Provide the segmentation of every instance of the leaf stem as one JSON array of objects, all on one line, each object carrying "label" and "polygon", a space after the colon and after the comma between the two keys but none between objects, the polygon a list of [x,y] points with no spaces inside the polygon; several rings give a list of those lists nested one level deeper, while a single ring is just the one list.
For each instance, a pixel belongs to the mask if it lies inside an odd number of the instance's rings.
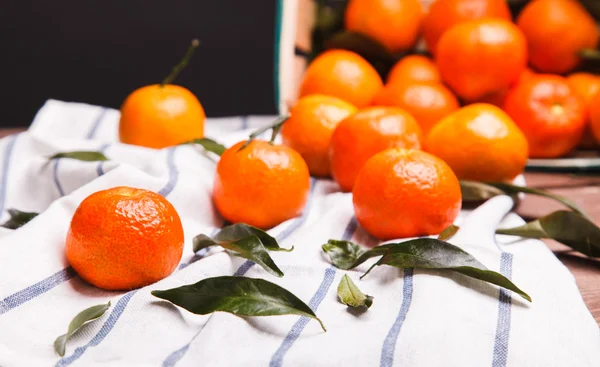
[{"label": "leaf stem", "polygon": [[361,281],[368,273],[370,273],[373,268],[378,265],[379,265],[379,261],[375,263],[361,276],[360,277]]},{"label": "leaf stem", "polygon": [[326,331],[327,333],[327,330],[323,322],[322,321],[322,320],[317,317],[314,318],[320,323],[320,325],[325,333]]},{"label": "leaf stem", "polygon": [[199,46],[199,39],[192,39],[191,43],[183,57],[172,69],[170,74],[165,78],[164,78],[160,84],[161,89],[164,85],[172,83],[180,73],[188,64],[197,47]]},{"label": "leaf stem", "polygon": [[250,143],[263,133],[271,129],[272,129],[272,133],[270,143],[273,144],[276,137],[285,122],[289,119],[290,115],[284,115],[279,117],[272,123],[268,125],[262,127],[256,130],[249,135],[248,141],[240,147],[238,151],[240,151],[247,147]]}]

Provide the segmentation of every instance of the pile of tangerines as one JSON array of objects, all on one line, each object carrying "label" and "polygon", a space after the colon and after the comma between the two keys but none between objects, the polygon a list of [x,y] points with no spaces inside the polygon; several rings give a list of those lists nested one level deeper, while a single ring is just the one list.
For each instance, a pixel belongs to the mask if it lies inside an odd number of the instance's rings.
[{"label": "pile of tangerines", "polygon": [[[385,84],[379,74],[362,56],[348,50],[328,49],[311,62],[300,85],[299,100],[291,107],[287,120],[281,125],[281,144],[257,139],[242,141],[225,150],[217,164],[212,201],[225,220],[268,229],[299,215],[305,208],[310,188],[310,176],[335,179],[342,191],[352,193],[356,218],[365,230],[382,240],[437,234],[455,221],[461,207],[460,179],[487,181],[511,181],[524,170],[528,157],[561,157],[579,145],[587,125],[600,140],[600,77],[582,72],[563,77],[579,65],[579,51],[597,47],[599,32],[593,19],[576,0],[531,0],[513,24],[506,0],[436,0],[424,15],[419,0],[350,0],[346,12],[346,28],[373,38],[393,52],[411,50],[421,34],[432,56],[412,55],[402,58],[391,70]],[[117,187],[88,197],[75,212],[67,241],[67,258],[80,275],[91,283],[107,289],[125,289],[147,285],[171,273],[181,258],[183,231],[177,213],[167,200],[151,192]],[[187,89],[164,82],[134,91],[121,106],[120,135],[122,142],[156,148],[163,148],[203,137],[205,112],[195,96]]]}]

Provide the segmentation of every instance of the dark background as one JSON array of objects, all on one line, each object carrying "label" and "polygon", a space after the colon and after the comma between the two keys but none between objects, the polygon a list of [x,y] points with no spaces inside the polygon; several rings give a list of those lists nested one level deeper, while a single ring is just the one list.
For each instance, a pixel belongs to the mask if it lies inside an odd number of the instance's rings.
[{"label": "dark background", "polygon": [[0,42],[2,53],[0,60],[0,127],[28,126],[36,112],[48,98],[89,103],[118,108],[129,93],[139,87],[160,82],[183,55],[192,38],[199,38],[201,44],[189,65],[175,82],[188,88],[199,98],[208,116],[221,116],[247,114],[275,114],[274,89],[274,39],[276,0],[54,0],[4,0],[0,9]]}]

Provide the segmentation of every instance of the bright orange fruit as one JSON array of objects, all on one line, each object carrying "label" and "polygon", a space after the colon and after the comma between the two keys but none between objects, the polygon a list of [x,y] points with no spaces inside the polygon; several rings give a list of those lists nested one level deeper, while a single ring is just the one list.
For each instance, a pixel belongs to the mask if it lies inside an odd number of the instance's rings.
[{"label": "bright orange fruit", "polygon": [[381,78],[375,69],[363,58],[354,52],[343,50],[329,50],[314,59],[305,72],[300,88],[300,97],[312,94],[323,94],[340,98],[360,108],[369,105],[375,96],[383,86]]},{"label": "bright orange fruit", "polygon": [[74,213],[66,240],[66,256],[69,262],[82,279],[98,287],[109,290],[127,290],[142,287],[164,278],[173,272],[182,257],[184,237],[181,221],[175,209],[163,196],[147,190],[127,187],[117,187],[97,192],[84,199]]},{"label": "bright orange fruit", "polygon": [[137,89],[128,96],[121,107],[121,115],[119,125],[119,133],[120,139],[123,143],[143,146],[153,148],[163,148],[180,144],[198,138],[204,138],[205,111],[197,98],[186,88],[171,84],[172,82],[188,63],[194,51],[198,47],[199,41],[194,39],[181,61],[173,68],[171,72],[160,84],[150,85]]},{"label": "bright orange fruit", "polygon": [[537,158],[555,158],[566,154],[576,147],[580,140],[586,124],[586,112],[584,100],[571,89],[565,78],[555,75],[539,74],[516,86],[507,97],[505,105],[505,110],[525,134],[529,143],[529,156]]},{"label": "bright orange fruit", "polygon": [[410,113],[417,121],[426,135],[434,125],[438,123],[441,119],[459,108],[459,103],[457,99],[451,91],[441,83],[416,82],[408,83],[388,84],[376,97],[372,104],[382,106],[395,106],[403,109]]},{"label": "bright orange fruit", "polygon": [[511,13],[505,0],[438,0],[433,2],[423,20],[423,35],[429,51],[435,55],[438,41],[444,33],[455,25],[463,22],[485,18],[496,18],[511,21]]},{"label": "bright orange fruit", "polygon": [[222,155],[218,163],[213,189],[213,199],[218,210],[225,219],[233,223],[245,223],[263,229],[268,229],[279,224],[284,221],[300,215],[305,205],[309,194],[310,178],[308,167],[300,154],[288,147],[279,145],[274,145],[266,141],[254,140],[242,150],[239,149],[247,142],[242,141],[227,149]]},{"label": "bright orange fruit", "polygon": [[600,77],[594,74],[581,72],[571,74],[567,78],[567,82],[573,91],[583,99],[586,109],[586,128],[579,146],[585,148],[595,148],[597,139],[595,139],[591,128],[590,113],[594,99],[600,92]]},{"label": "bright orange fruit", "polygon": [[462,108],[440,121],[431,131],[425,141],[425,150],[445,161],[453,170],[459,179],[467,179],[481,181],[509,181],[513,179],[524,170],[528,156],[528,144],[524,135],[508,115],[498,107],[488,104],[473,104]]},{"label": "bright orange fruit", "polygon": [[453,223],[460,211],[462,198],[459,181],[449,166],[439,158],[421,151],[392,148],[376,154],[367,161],[360,171],[353,189],[353,201],[356,218],[362,227],[372,235],[382,240],[437,234]]},{"label": "bright orange fruit", "polygon": [[569,85],[574,93],[578,94],[584,101],[587,107],[589,106],[594,98],[600,91],[600,77],[594,74],[583,72],[577,72],[579,73],[574,73],[568,76],[566,80]]},{"label": "bright orange fruit", "polygon": [[297,151],[305,160],[312,175],[319,176],[330,176],[329,150],[331,137],[335,128],[340,121],[357,111],[356,107],[347,102],[335,97],[320,95],[310,95],[300,99],[290,110],[290,117],[284,124],[281,130],[283,144]]},{"label": "bright orange fruit", "polygon": [[343,191],[351,191],[358,173],[364,164],[370,157],[383,150],[394,147],[419,149],[422,132],[415,120],[407,111],[391,107],[369,107],[345,119],[338,125],[333,134],[331,141],[330,153],[332,174],[334,178],[338,183]]},{"label": "bright orange fruit", "polygon": [[416,42],[418,36],[422,15],[422,8],[419,0],[350,0],[347,6],[345,14],[345,25],[347,30],[357,32],[368,36],[378,41],[385,46],[391,51],[395,52],[410,49]]},{"label": "bright orange fruit", "polygon": [[517,24],[526,37],[529,51],[529,63],[540,72],[561,74],[571,71],[581,62],[577,52],[587,48],[595,49],[598,45],[600,35],[595,20],[577,0],[536,0],[528,3],[518,16]]},{"label": "bright orange fruit", "polygon": [[441,82],[441,77],[434,62],[428,57],[420,55],[408,55],[403,58],[394,65],[387,76],[387,84],[398,84],[409,83],[414,81],[425,82]]},{"label": "bright orange fruit", "polygon": [[436,61],[443,79],[457,95],[466,100],[472,101],[509,87],[517,81],[526,66],[527,60],[527,51],[525,38],[519,29],[507,20],[483,18],[485,19],[466,22],[454,26],[444,33],[439,42],[437,48]]},{"label": "bright orange fruit", "polygon": [[505,101],[511,89],[513,89],[515,86],[533,76],[536,75],[530,68],[526,68],[521,74],[517,82],[511,86],[500,90],[495,92],[490,93],[476,100],[472,101],[467,101],[467,104],[480,103],[484,103],[491,104],[500,108],[504,108]]},{"label": "bright orange fruit", "polygon": [[119,135],[122,143],[137,145],[153,148],[162,148],[179,144],[197,138],[204,138],[204,129],[205,113],[198,99],[187,89],[183,87],[169,84],[162,86],[156,84],[137,89],[128,96],[121,107],[121,114],[119,126]]}]

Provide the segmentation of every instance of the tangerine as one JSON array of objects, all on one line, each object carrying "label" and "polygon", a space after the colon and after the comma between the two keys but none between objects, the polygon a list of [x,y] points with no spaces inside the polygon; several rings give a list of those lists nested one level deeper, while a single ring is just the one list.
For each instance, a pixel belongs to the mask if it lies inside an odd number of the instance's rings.
[{"label": "tangerine", "polygon": [[428,57],[420,55],[408,55],[395,64],[390,71],[387,77],[387,84],[407,83],[412,81],[427,82],[441,82],[441,78],[434,62]]},{"label": "tangerine", "polygon": [[466,106],[446,117],[435,126],[425,140],[425,150],[445,161],[453,170],[459,179],[465,179],[483,181],[510,181],[524,170],[528,156],[528,144],[524,135],[508,115],[498,107],[488,104],[479,103]]},{"label": "tangerine", "polygon": [[373,104],[383,106],[395,106],[403,109],[410,113],[417,121],[425,134],[427,134],[433,126],[446,116],[459,108],[459,103],[457,99],[451,91],[441,83],[413,82],[412,83],[396,84],[388,84],[376,97]]},{"label": "tangerine", "polygon": [[437,48],[436,61],[442,78],[458,96],[466,100],[472,101],[509,87],[517,81],[526,66],[527,60],[526,40],[520,30],[513,24],[505,20],[497,19],[481,19],[458,24],[445,32],[439,41]]},{"label": "tangerine", "polygon": [[139,88],[129,95],[121,107],[121,115],[119,125],[119,135],[122,143],[137,145],[158,149],[180,144],[198,138],[204,138],[204,129],[205,113],[202,106],[196,97],[186,88],[173,84],[162,85],[156,84]]},{"label": "tangerine", "polygon": [[205,111],[197,98],[187,88],[170,84],[187,64],[194,51],[198,47],[199,41],[194,39],[179,64],[175,66],[170,74],[160,83],[139,88],[128,96],[121,107],[121,114],[119,124],[119,135],[121,142],[153,148],[163,148],[183,143],[198,138],[204,138]]},{"label": "tangerine", "polygon": [[499,108],[503,108],[507,96],[511,89],[518,84],[526,80],[536,74],[529,68],[525,68],[519,77],[518,81],[510,87],[504,88],[495,92],[490,93],[478,99],[473,101],[469,101],[468,105],[469,104],[478,103],[484,103],[491,104]]},{"label": "tangerine", "polygon": [[576,147],[582,136],[586,121],[586,112],[584,100],[572,90],[563,76],[539,74],[519,84],[508,95],[505,104],[505,111],[509,114],[525,135],[529,143],[529,156],[537,158],[553,158],[561,156],[569,152]]},{"label": "tangerine", "polygon": [[323,94],[340,98],[360,108],[369,105],[375,96],[383,86],[381,78],[375,69],[363,58],[354,52],[343,50],[329,50],[316,57],[308,67],[301,83],[299,95],[302,97],[311,94]]},{"label": "tangerine", "polygon": [[527,4],[517,18],[517,24],[527,39],[529,58],[530,64],[539,71],[547,73],[565,73],[575,68],[581,60],[578,54],[581,50],[589,48],[595,49],[598,45],[600,35],[595,20],[577,0],[536,0]]},{"label": "tangerine", "polygon": [[439,233],[454,222],[461,208],[461,191],[459,182],[452,170],[444,161],[428,153],[416,150],[391,148],[378,153],[369,159],[360,170],[353,189],[353,200],[355,215],[358,221],[367,232],[382,240],[428,235]]},{"label": "tangerine", "polygon": [[438,0],[433,2],[423,20],[422,33],[428,49],[433,54],[435,54],[438,41],[444,33],[455,25],[463,22],[485,18],[496,18],[511,21],[511,15],[510,10],[505,0]]},{"label": "tangerine", "polygon": [[163,196],[147,190],[128,187],[116,187],[94,193],[84,199],[74,213],[66,239],[66,256],[69,262],[82,279],[100,288],[111,290],[127,290],[142,287],[163,279],[173,272],[181,259],[184,242],[184,234],[181,222],[176,210]]},{"label": "tangerine", "polygon": [[329,176],[331,172],[329,158],[329,146],[334,129],[341,120],[356,112],[357,108],[349,103],[335,97],[320,95],[310,95],[300,99],[291,109],[289,118],[284,124],[281,130],[283,144],[297,151],[305,160],[312,175],[319,176]]},{"label": "tangerine", "polygon": [[392,107],[371,107],[359,111],[340,122],[334,132],[331,141],[330,153],[332,176],[338,183],[343,191],[352,191],[358,173],[364,164],[370,157],[383,150],[394,147],[420,149],[421,130],[413,117],[407,112],[401,109]]},{"label": "tangerine", "polygon": [[310,184],[310,177],[308,167],[300,154],[287,146],[275,145],[265,141],[254,140],[242,149],[246,142],[242,141],[227,149],[222,155],[218,163],[213,188],[213,199],[218,210],[225,219],[233,223],[244,223],[263,229],[267,229],[279,224],[284,221],[300,215],[307,201]]},{"label": "tangerine", "polygon": [[357,32],[368,36],[381,43],[393,52],[403,51],[412,48],[416,42],[419,32],[422,15],[422,9],[419,0],[350,0],[347,6],[345,14],[345,25],[347,30]]},{"label": "tangerine", "polygon": [[593,107],[593,101],[595,97],[600,91],[600,77],[590,73],[581,72],[577,73],[573,73],[567,77],[567,82],[574,92],[582,98],[585,104],[586,110],[586,128],[579,146],[585,148],[594,148],[596,145],[596,141],[591,126],[590,112]]}]

